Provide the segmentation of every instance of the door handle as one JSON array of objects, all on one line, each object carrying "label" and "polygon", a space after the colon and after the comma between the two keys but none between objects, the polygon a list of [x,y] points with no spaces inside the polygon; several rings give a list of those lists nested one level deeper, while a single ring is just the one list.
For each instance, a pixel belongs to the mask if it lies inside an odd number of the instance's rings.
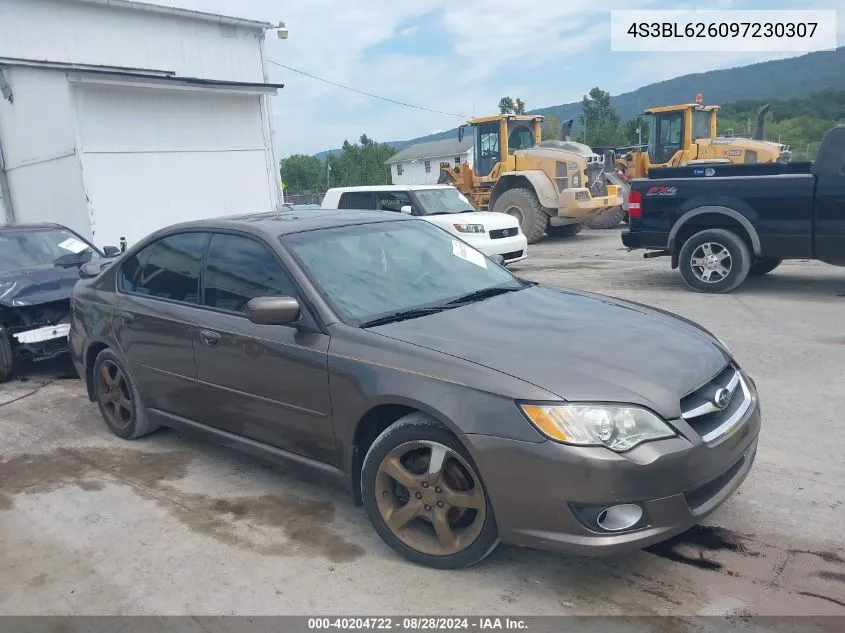
[{"label": "door handle", "polygon": [[130,325],[134,322],[135,318],[133,314],[126,312],[119,312],[119,319],[123,324]]},{"label": "door handle", "polygon": [[220,341],[220,335],[215,332],[207,330],[201,330],[199,333],[200,338],[203,343],[209,346],[217,346]]}]

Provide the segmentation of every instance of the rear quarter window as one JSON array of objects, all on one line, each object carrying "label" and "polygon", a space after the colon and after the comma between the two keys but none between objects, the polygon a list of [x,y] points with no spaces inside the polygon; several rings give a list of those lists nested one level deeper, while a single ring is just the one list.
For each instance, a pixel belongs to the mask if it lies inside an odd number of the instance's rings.
[{"label": "rear quarter window", "polygon": [[353,209],[372,210],[374,209],[372,192],[349,192],[341,194],[337,209]]}]

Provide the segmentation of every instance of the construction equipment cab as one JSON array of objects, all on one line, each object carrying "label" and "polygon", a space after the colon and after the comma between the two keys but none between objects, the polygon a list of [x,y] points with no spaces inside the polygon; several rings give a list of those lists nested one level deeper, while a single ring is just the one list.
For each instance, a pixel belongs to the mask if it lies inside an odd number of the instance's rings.
[{"label": "construction equipment cab", "polygon": [[[505,114],[468,120],[468,124],[474,131],[474,166],[442,164],[439,182],[454,185],[480,210],[502,212],[516,217],[529,244],[537,241],[545,233],[551,236],[572,236],[581,231],[584,222],[605,210],[622,205],[622,198],[615,185],[608,185],[605,177],[604,159],[585,145],[567,140],[571,122],[562,127],[561,140],[543,141],[541,137],[542,116]],[[459,129],[459,138],[463,138],[464,126]]]},{"label": "construction equipment cab", "polygon": [[788,162],[791,155],[787,145],[764,140],[765,117],[769,109],[768,105],[764,106],[758,115],[757,128],[752,136],[733,135],[717,136],[717,130],[719,105],[702,105],[703,97],[699,92],[694,103],[652,108],[645,111],[644,115],[650,119],[648,146],[638,150],[617,153],[617,166],[630,178],[647,177],[649,168],[658,167],[693,165],[699,163],[757,163]]}]

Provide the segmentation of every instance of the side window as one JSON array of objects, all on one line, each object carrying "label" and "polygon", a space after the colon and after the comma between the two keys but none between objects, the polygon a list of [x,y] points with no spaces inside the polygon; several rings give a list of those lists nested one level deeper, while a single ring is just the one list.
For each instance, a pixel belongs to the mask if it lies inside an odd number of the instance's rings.
[{"label": "side window", "polygon": [[396,165],[397,175],[403,175],[403,167],[401,163]]},{"label": "side window", "polygon": [[199,302],[199,273],[204,252],[208,237],[208,233],[182,233],[160,239],[144,249],[136,256],[129,259],[121,268],[119,282],[121,290],[154,297],[195,304]]},{"label": "side window", "polygon": [[372,194],[369,192],[348,192],[341,195],[338,205],[338,209],[361,209],[368,210],[373,209],[372,202]]},{"label": "side window", "polygon": [[398,212],[400,212],[402,206],[413,206],[410,197],[407,192],[399,191],[393,192],[385,192],[377,193],[377,209]]},{"label": "side window", "polygon": [[264,245],[250,238],[223,234],[216,234],[212,236],[203,277],[203,305],[227,311],[243,313],[249,300],[256,297],[271,296],[289,296],[298,298],[298,293],[291,279],[269,249]]},{"label": "side window", "polygon": [[424,165],[425,173],[430,173],[431,169],[431,165],[430,161],[426,160],[425,162],[424,160]]}]

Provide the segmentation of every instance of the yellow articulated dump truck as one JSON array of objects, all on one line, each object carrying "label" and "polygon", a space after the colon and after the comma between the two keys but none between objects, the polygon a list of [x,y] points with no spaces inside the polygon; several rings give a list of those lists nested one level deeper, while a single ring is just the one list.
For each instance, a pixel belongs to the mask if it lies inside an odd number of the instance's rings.
[{"label": "yellow articulated dump truck", "polygon": [[[541,140],[542,116],[503,114],[471,119],[466,123],[474,132],[473,165],[441,163],[439,182],[453,185],[469,198],[477,209],[507,213],[517,218],[529,244],[538,241],[544,233],[550,236],[571,236],[577,234],[589,219],[607,209],[621,206],[622,198],[617,186],[607,184],[604,157],[593,152],[588,146],[568,140],[567,124],[563,126],[560,140]],[[463,138],[465,126],[460,126],[459,138]]]},{"label": "yellow articulated dump truck", "polygon": [[638,178],[647,177],[649,168],[656,167],[692,165],[702,163],[755,163],[788,162],[791,155],[787,145],[764,140],[765,116],[769,109],[768,105],[761,109],[754,134],[749,136],[717,135],[717,119],[719,106],[702,105],[703,97],[699,92],[695,99],[695,103],[651,108],[644,113],[650,120],[648,147],[616,150],[616,166],[628,178]]}]

